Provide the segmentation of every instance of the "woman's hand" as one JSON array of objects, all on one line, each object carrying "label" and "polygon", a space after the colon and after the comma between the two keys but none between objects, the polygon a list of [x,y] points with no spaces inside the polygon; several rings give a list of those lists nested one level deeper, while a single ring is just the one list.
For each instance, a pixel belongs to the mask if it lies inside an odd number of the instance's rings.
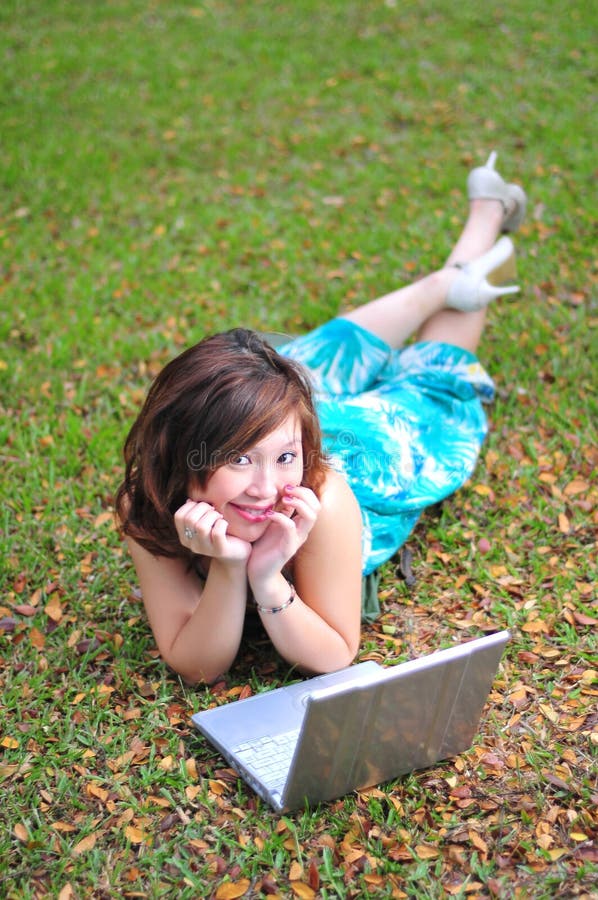
[{"label": "woman's hand", "polygon": [[222,515],[210,504],[204,501],[196,502],[189,499],[183,506],[178,509],[174,516],[175,525],[181,544],[189,549],[194,553],[231,563],[244,562],[248,559],[252,550],[251,544],[239,538],[227,534],[228,524]]},{"label": "woman's hand", "polygon": [[307,487],[286,485],[282,502],[282,511],[272,513],[268,527],[264,533],[252,546],[247,568],[248,577],[254,592],[260,583],[279,573],[283,567],[297,552],[307,538],[317,519],[320,509],[320,503],[314,492]]}]

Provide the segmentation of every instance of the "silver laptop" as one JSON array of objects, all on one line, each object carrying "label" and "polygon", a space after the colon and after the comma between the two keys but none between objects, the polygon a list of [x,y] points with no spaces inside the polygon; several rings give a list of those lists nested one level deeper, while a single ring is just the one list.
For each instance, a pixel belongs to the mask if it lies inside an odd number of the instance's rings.
[{"label": "silver laptop", "polygon": [[194,714],[193,723],[243,778],[273,809],[283,812],[339,797],[351,791],[378,784],[419,768],[423,768],[468,749],[474,737],[505,646],[510,632],[503,631],[388,668],[369,661]]}]

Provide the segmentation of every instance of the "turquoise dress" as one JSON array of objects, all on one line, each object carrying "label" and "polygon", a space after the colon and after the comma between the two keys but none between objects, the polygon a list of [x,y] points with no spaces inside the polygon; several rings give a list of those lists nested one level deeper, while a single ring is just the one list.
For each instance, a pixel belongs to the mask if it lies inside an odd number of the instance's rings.
[{"label": "turquoise dress", "polygon": [[392,349],[383,340],[346,319],[338,318],[277,348],[279,352],[303,364],[310,374],[326,451],[334,468],[343,474],[359,502],[363,520],[363,575],[370,576],[402,546],[425,508],[439,502],[461,487],[473,472],[488,426],[483,404],[494,399],[494,383],[471,352],[455,346],[437,342],[416,343],[399,350]]}]

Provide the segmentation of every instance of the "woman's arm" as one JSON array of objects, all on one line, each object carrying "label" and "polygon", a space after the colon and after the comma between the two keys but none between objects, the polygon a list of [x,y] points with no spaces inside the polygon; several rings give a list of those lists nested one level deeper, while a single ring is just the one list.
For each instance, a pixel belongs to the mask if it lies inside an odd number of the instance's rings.
[{"label": "woman's arm", "polygon": [[[305,542],[300,548],[294,560],[294,582],[297,595],[292,603],[278,613],[260,612],[261,619],[278,652],[289,662],[311,672],[333,671],[351,664],[359,648],[361,612],[361,548],[362,520],[357,501],[342,476],[330,471],[320,497],[320,510]],[[289,598],[289,585],[279,572],[262,579],[250,581],[258,606],[273,607],[285,605]]]},{"label": "woman's arm", "polygon": [[159,650],[165,662],[190,683],[199,682],[211,683],[221,674],[229,669],[237,653],[241,639],[246,608],[247,592],[246,564],[243,560],[233,562],[211,559],[207,580],[203,585],[195,573],[189,570],[185,560],[154,556],[128,537],[127,541],[137,572],[146,612]]}]

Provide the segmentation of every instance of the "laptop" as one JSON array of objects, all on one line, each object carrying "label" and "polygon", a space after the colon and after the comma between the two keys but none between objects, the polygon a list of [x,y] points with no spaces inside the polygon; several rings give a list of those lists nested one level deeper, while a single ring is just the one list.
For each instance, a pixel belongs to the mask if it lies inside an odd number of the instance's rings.
[{"label": "laptop", "polygon": [[352,791],[379,784],[468,750],[474,737],[505,646],[510,632],[502,631],[387,668],[369,660],[332,673],[318,676],[194,714],[191,721],[258,795],[280,813],[343,796]]}]

